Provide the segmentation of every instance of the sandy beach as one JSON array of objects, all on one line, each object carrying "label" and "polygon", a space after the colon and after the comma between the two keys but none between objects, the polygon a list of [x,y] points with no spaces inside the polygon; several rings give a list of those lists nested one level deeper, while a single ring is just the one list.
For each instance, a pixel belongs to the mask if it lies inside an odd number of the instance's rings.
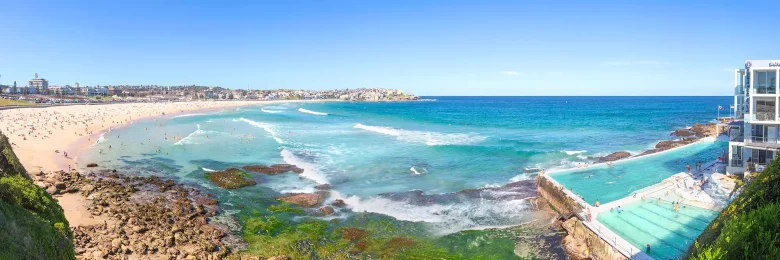
[{"label": "sandy beach", "polygon": [[[62,170],[67,172],[73,169],[78,169],[78,155],[85,151],[104,133],[112,129],[117,129],[137,121],[152,118],[172,116],[194,112],[215,111],[243,106],[295,102],[314,102],[327,100],[304,101],[300,100],[284,101],[202,101],[163,103],[133,103],[90,105],[80,105],[22,108],[0,110],[0,129],[9,139],[17,156],[30,174],[42,172],[47,175],[51,172]],[[92,216],[87,209],[88,201],[76,193],[55,196],[64,210],[70,226],[93,225],[109,220],[102,216]]]},{"label": "sandy beach", "polygon": [[58,106],[39,108],[23,108],[0,110],[0,129],[9,139],[17,155],[28,172],[47,172],[59,170],[69,171],[70,168],[77,168],[78,155],[86,149],[99,138],[101,134],[111,129],[119,128],[136,121],[155,117],[172,116],[184,113],[200,111],[212,111],[242,106],[278,103],[301,102],[313,102],[301,100],[283,101],[203,101],[160,103],[129,103],[115,104]]}]

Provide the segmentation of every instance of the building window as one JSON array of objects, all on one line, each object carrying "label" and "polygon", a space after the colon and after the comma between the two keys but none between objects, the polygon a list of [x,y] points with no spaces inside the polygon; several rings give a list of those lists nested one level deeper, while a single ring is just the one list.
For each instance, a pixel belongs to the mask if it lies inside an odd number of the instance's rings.
[{"label": "building window", "polygon": [[755,83],[756,93],[759,94],[776,94],[776,71],[756,71],[755,74],[755,80],[754,78]]},{"label": "building window", "polygon": [[752,151],[752,157],[750,158],[752,162],[758,165],[768,165],[774,157],[773,155],[773,151],[754,149]]},{"label": "building window", "polygon": [[767,100],[756,100],[756,111],[755,120],[762,121],[771,121],[775,120],[775,102]]},{"label": "building window", "polygon": [[743,166],[742,157],[742,147],[738,146],[732,146],[732,151],[730,163],[732,167],[741,167]]}]

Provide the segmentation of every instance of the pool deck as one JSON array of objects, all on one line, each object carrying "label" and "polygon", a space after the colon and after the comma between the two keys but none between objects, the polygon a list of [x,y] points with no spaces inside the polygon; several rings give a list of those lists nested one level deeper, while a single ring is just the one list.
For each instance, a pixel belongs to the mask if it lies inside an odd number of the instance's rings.
[{"label": "pool deck", "polygon": [[[718,211],[730,203],[730,195],[735,186],[734,180],[716,171],[724,166],[713,161],[701,171],[694,173],[681,172],[665,179],[659,183],[636,191],[630,196],[611,202],[603,204],[598,207],[587,205],[586,212],[590,212],[590,221],[583,221],[583,223],[618,250],[631,259],[654,259],[628,242],[601,223],[597,219],[599,213],[606,212],[613,208],[644,199],[649,200],[678,201],[682,204]],[[701,180],[705,180],[704,185],[698,186]]]},{"label": "pool deck", "polygon": [[[570,171],[571,169],[548,172],[542,176],[557,186],[561,187],[563,192],[583,206],[584,212],[578,214],[584,225],[613,247],[617,251],[630,259],[637,259],[644,260],[653,258],[618,235],[597,220],[598,213],[609,211],[613,208],[643,199],[650,200],[678,201],[683,204],[716,211],[720,211],[731,201],[735,184],[734,180],[721,173],[725,171],[725,165],[713,161],[703,165],[701,171],[691,173],[681,172],[667,178],[659,183],[634,191],[630,196],[595,207],[586,202],[572,192],[565,188],[548,174]],[[659,154],[659,153],[634,157],[627,159],[613,162],[619,163],[635,159],[644,158]],[[694,143],[710,141],[715,141],[717,138],[710,137],[702,139]],[[666,152],[683,147],[682,146],[661,152]]]}]

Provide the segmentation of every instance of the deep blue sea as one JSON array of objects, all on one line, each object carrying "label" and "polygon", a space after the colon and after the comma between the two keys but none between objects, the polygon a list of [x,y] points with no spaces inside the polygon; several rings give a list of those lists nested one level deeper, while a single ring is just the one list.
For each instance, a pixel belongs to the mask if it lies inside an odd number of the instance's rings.
[{"label": "deep blue sea", "polygon": [[[461,190],[500,186],[517,181],[532,181],[532,176],[523,173],[523,167],[539,166],[549,169],[570,168],[581,162],[592,162],[596,157],[623,150],[639,153],[651,147],[658,141],[672,138],[670,132],[693,124],[711,122],[716,118],[719,105],[725,107],[721,115],[727,115],[731,97],[427,97],[436,101],[402,102],[338,102],[286,103],[263,106],[253,106],[201,114],[195,113],[139,122],[106,134],[83,159],[136,174],[168,176],[211,190],[228,209],[234,204],[262,208],[282,193],[313,192],[315,185],[329,183],[332,188],[329,200],[344,199],[348,207],[327,218],[348,219],[357,214],[381,214],[402,222],[421,222],[434,233],[449,233],[467,229],[513,225],[528,221],[524,196],[493,194],[487,197],[458,195]],[[216,188],[203,177],[209,171],[249,165],[289,163],[305,169],[304,174],[255,175],[258,185],[229,191]],[[533,186],[524,189],[494,192],[533,192]]]}]

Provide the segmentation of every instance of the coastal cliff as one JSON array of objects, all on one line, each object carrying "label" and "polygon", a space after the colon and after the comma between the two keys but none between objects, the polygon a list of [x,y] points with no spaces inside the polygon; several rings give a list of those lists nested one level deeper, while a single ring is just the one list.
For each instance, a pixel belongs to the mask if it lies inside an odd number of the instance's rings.
[{"label": "coastal cliff", "polygon": [[61,207],[53,197],[41,188],[35,185],[15,154],[6,136],[0,133],[0,243],[0,259],[75,259],[75,255],[72,240],[73,235]]},{"label": "coastal cliff", "polygon": [[780,213],[780,161],[776,157],[766,169],[748,180],[741,193],[726,207],[720,213],[707,227],[695,241],[694,245],[689,248],[685,258],[690,259],[780,259],[780,222],[776,221]]}]

